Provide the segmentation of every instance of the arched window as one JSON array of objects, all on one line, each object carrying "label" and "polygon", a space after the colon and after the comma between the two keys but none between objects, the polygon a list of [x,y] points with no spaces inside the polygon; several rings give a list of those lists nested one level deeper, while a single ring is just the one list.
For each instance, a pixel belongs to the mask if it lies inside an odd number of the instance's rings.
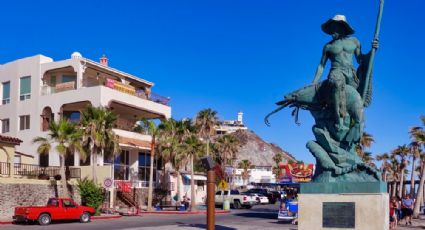
[{"label": "arched window", "polygon": [[54,121],[54,115],[50,107],[45,107],[42,112],[41,119],[41,130],[44,131],[48,131],[50,123]]}]

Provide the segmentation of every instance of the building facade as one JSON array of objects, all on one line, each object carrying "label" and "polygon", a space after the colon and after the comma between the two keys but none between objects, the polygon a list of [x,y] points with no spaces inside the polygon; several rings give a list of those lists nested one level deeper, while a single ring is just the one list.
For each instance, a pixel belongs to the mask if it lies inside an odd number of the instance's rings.
[{"label": "building facade", "polygon": [[171,117],[171,109],[168,98],[157,95],[152,92],[153,83],[108,66],[108,59],[103,57],[97,62],[83,57],[78,52],[74,52],[69,59],[57,61],[42,55],[38,55],[13,61],[0,65],[0,93],[2,100],[0,107],[0,129],[2,134],[19,138],[23,141],[20,145],[16,147],[16,151],[35,158],[33,164],[44,166],[59,166],[59,155],[52,150],[48,155],[40,156],[36,151],[38,145],[31,143],[34,137],[47,135],[49,123],[64,118],[74,121],[79,121],[81,112],[89,105],[106,107],[119,117],[113,130],[119,137],[120,146],[122,151],[115,160],[106,160],[98,156],[98,162],[83,162],[77,154],[65,160],[67,166],[81,166],[81,176],[90,175],[89,165],[95,164],[99,166],[101,175],[112,177],[117,180],[131,180],[140,187],[144,187],[149,177],[150,153],[151,136],[134,132],[132,130],[140,118],[155,119],[167,119]]},{"label": "building facade", "polygon": [[[229,184],[233,184],[234,186],[239,187],[246,186],[251,183],[274,183],[276,182],[276,178],[272,171],[272,166],[252,166],[248,171],[248,176],[249,177],[244,179],[243,174],[244,170],[240,168],[226,168],[227,173],[229,176],[227,179]],[[230,173],[233,172],[235,173]]]}]

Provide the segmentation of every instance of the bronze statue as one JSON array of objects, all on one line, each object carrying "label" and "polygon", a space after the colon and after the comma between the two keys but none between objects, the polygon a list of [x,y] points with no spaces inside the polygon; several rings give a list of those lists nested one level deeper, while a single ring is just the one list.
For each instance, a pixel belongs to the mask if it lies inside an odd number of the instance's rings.
[{"label": "bronze statue", "polygon": [[[370,83],[371,79],[372,60],[378,47],[378,37],[380,21],[382,16],[382,0],[371,52],[365,55],[361,54],[361,45],[357,38],[353,37],[354,31],[343,15],[337,15],[322,24],[322,30],[332,36],[332,40],[324,46],[322,56],[314,77],[313,84],[300,89],[284,96],[284,100],[277,102],[278,108],[266,116],[265,121],[268,125],[268,117],[286,107],[295,107],[294,114],[298,114],[299,109],[305,109],[310,111],[315,120],[313,130],[316,140],[307,142],[307,147],[317,160],[314,182],[372,182],[381,180],[380,175],[377,170],[365,164],[357,155],[356,151],[363,133],[364,121],[364,108],[370,104],[372,88]],[[319,82],[321,76],[328,59],[331,63],[330,71],[326,80]],[[357,69],[353,66],[353,56],[359,65]]]}]

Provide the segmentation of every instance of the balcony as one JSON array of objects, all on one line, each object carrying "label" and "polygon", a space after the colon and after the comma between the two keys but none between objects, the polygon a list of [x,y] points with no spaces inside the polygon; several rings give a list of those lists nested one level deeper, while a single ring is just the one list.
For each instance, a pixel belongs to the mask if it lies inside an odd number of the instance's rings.
[{"label": "balcony", "polygon": [[[164,105],[169,106],[170,98],[165,97],[152,92],[147,92],[143,89],[136,89],[136,87],[126,84],[117,81],[112,79],[107,79],[103,85],[99,82],[85,82],[82,88],[88,88],[100,86],[104,86],[114,90],[143,99],[147,100]],[[66,82],[58,83],[54,86],[45,85],[41,87],[41,95],[50,95],[67,91],[75,90],[77,89],[75,80],[70,82]]]},{"label": "balcony", "polygon": [[[11,163],[4,162],[0,162],[0,176],[16,176],[32,178],[37,178],[42,176],[45,177],[53,177],[60,174],[60,167],[56,166],[52,166],[44,167],[37,165],[30,164],[14,163],[11,171]],[[74,167],[68,167],[69,170],[66,170],[67,178],[81,178],[81,172],[80,168]]]}]

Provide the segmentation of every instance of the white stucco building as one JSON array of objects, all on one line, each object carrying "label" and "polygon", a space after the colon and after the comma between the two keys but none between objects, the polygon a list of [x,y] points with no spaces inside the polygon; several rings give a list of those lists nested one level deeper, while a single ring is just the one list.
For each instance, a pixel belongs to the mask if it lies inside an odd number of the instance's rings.
[{"label": "white stucco building", "polygon": [[[272,166],[253,166],[252,168],[248,169],[249,174],[249,178],[248,179],[244,181],[243,178],[243,169],[239,168],[231,169],[233,168],[226,168],[226,170],[229,176],[227,180],[228,180],[229,184],[233,183],[237,187],[249,185],[247,184],[252,183],[275,183],[276,181],[275,175],[273,174],[272,170]],[[231,173],[233,170],[234,174]],[[234,180],[233,182],[231,181]]]},{"label": "white stucco building", "polygon": [[220,124],[216,126],[215,129],[217,133],[218,134],[228,134],[236,132],[238,130],[248,130],[248,128],[244,125],[243,120],[243,112],[238,112],[237,116],[237,120],[225,120],[218,123]]},{"label": "white stucco building", "polygon": [[[87,105],[108,107],[115,114],[119,117],[114,131],[119,137],[122,151],[115,161],[115,179],[128,180],[132,178],[143,186],[149,174],[150,146],[151,136],[132,132],[135,123],[141,118],[158,118],[163,119],[171,117],[171,108],[168,103],[168,98],[158,96],[151,92],[154,83],[148,81],[108,66],[108,59],[103,55],[99,63],[83,57],[76,51],[69,59],[56,61],[51,58],[41,55],[23,58],[6,63],[0,65],[0,93],[2,100],[0,107],[0,130],[2,134],[19,138],[23,141],[21,145],[16,147],[16,151],[34,156],[34,164],[49,166],[59,166],[59,157],[53,150],[49,155],[40,157],[36,150],[38,145],[32,144],[32,139],[37,136],[46,136],[49,123],[54,120],[58,121],[61,117],[79,121],[80,113]],[[91,162],[81,162],[78,154],[66,160],[66,164],[72,166],[89,165]],[[99,157],[98,165],[103,166],[105,162]],[[105,171],[106,175],[113,173]]]}]

